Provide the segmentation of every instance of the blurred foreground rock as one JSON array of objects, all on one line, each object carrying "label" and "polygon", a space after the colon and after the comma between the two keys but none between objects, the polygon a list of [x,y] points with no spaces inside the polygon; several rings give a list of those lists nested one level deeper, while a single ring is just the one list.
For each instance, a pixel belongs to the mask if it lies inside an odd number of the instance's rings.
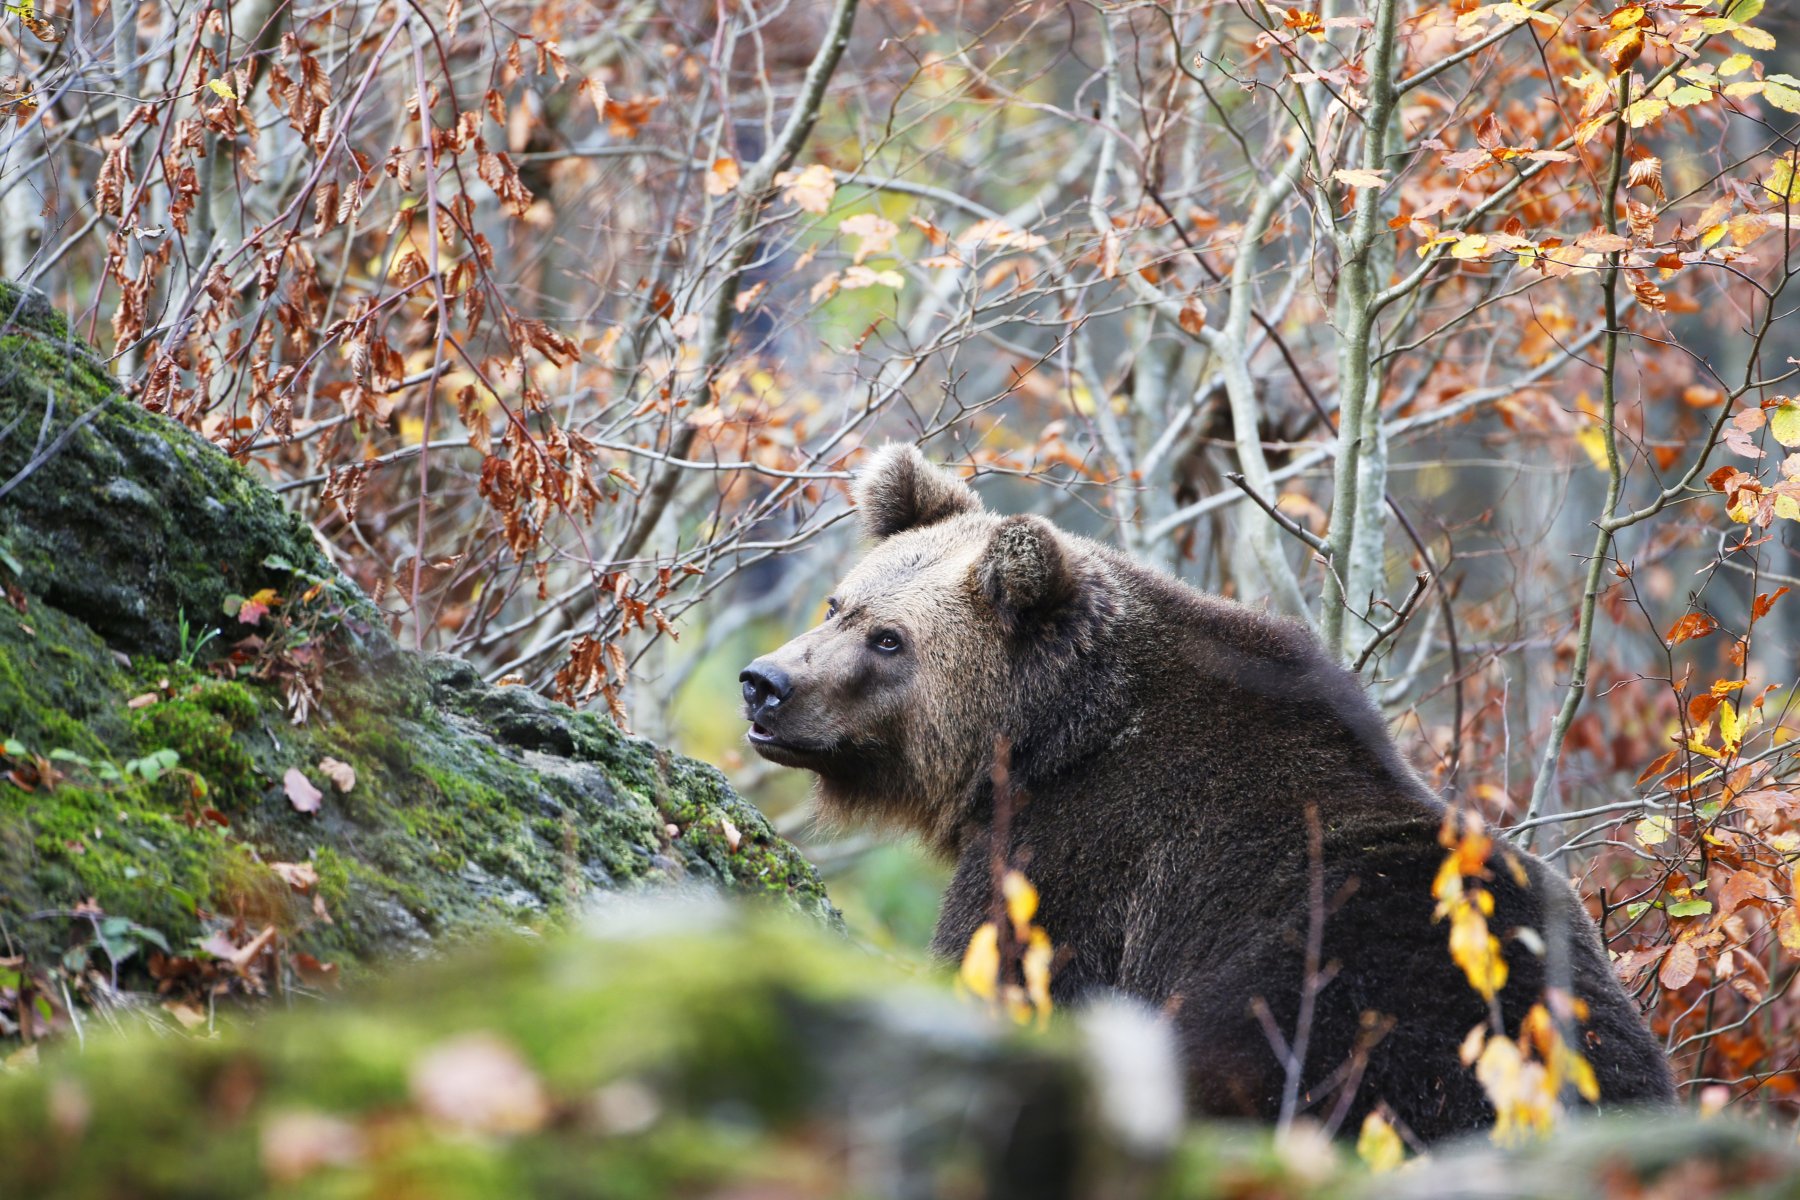
[{"label": "blurred foreground rock", "polygon": [[1576,1126],[1521,1152],[1451,1147],[1389,1175],[1370,1176],[1343,1149],[1316,1135],[1278,1145],[1266,1130],[1165,1124],[1175,1094],[1158,1084],[1158,1033],[1150,1018],[1117,1011],[1060,1018],[1044,1034],[1005,1027],[937,982],[866,954],[811,924],[663,901],[599,914],[598,928],[538,941],[508,938],[406,968],[342,1001],[223,1025],[215,1036],[90,1036],[85,1051],[66,1039],[36,1067],[0,1079],[0,1177],[7,1197],[439,1197],[741,1198],[924,1197],[1130,1200],[1135,1197],[1541,1197],[1545,1200],[1793,1196],[1800,1183],[1791,1142],[1725,1119]]},{"label": "blurred foreground rock", "polygon": [[0,738],[0,1038],[72,1032],[71,1008],[120,1003],[154,985],[186,1021],[224,996],[327,985],[339,970],[501,927],[542,927],[596,892],[696,880],[835,921],[816,873],[714,769],[621,734],[609,720],[548,702],[523,688],[491,688],[465,663],[395,650],[376,610],[322,553],[308,527],[240,466],[184,428],[119,396],[101,365],[39,297],[0,282]]}]

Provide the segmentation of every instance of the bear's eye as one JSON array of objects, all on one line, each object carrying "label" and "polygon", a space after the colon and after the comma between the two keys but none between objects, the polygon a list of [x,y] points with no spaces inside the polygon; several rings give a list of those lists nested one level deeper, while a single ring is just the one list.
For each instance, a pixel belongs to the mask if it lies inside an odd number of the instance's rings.
[{"label": "bear's eye", "polygon": [[879,632],[872,637],[871,644],[876,650],[886,654],[891,654],[901,650],[902,642],[898,634],[890,630],[885,630]]},{"label": "bear's eye", "polygon": [[840,609],[840,603],[835,597],[827,599],[825,618],[828,621],[836,617]]}]

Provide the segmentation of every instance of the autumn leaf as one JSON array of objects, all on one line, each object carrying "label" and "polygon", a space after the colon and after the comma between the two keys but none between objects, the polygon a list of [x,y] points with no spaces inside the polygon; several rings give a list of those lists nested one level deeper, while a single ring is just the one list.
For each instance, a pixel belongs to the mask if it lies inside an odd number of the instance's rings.
[{"label": "autumn leaf", "polygon": [[316,869],[312,863],[273,862],[269,864],[271,870],[278,875],[292,887],[294,891],[304,894],[309,893],[318,883],[319,879]]},{"label": "autumn leaf", "polygon": [[236,101],[238,97],[234,90],[224,80],[215,78],[207,80],[207,87],[220,97],[229,100]]},{"label": "autumn leaf", "polygon": [[287,770],[283,778],[283,786],[286,795],[295,810],[304,813],[319,812],[324,794],[316,788],[298,767],[292,767]]},{"label": "autumn leaf", "polygon": [[1332,172],[1333,178],[1346,185],[1355,188],[1380,188],[1385,186],[1388,181],[1384,178],[1386,169],[1337,169]]},{"label": "autumn leaf", "polygon": [[1796,179],[1795,160],[1794,155],[1790,154],[1774,160],[1761,185],[1775,204],[1789,205],[1800,203],[1800,179]]},{"label": "autumn leaf", "polygon": [[1406,1160],[1404,1143],[1389,1121],[1379,1111],[1371,1112],[1365,1117],[1356,1144],[1356,1153],[1372,1173],[1378,1174],[1397,1169]]},{"label": "autumn leaf", "polygon": [[1665,644],[1671,648],[1684,642],[1708,636],[1718,629],[1717,621],[1704,612],[1691,612],[1681,617],[1671,628],[1664,638]]},{"label": "autumn leaf", "polygon": [[293,955],[293,966],[303,982],[312,987],[335,987],[339,981],[340,969],[337,963],[324,963],[310,954],[302,952]]},{"label": "autumn leaf", "polygon": [[318,767],[333,783],[340,793],[348,793],[353,789],[357,781],[357,776],[353,767],[346,763],[331,757],[324,757],[318,762]]},{"label": "autumn leaf", "polygon": [[[1644,31],[1634,25],[1611,37],[1602,47],[1600,53],[1611,68],[1614,75],[1623,74],[1633,66],[1639,57],[1645,45]],[[1643,17],[1643,9],[1635,8],[1638,17]]]},{"label": "autumn leaf", "polygon": [[1486,999],[1491,1000],[1506,985],[1508,970],[1499,941],[1489,931],[1486,918],[1493,910],[1492,894],[1478,887],[1466,895],[1457,896],[1448,902],[1451,919],[1449,946],[1452,958],[1463,970],[1471,987]]},{"label": "autumn leaf", "polygon": [[619,138],[634,139],[647,123],[655,108],[662,104],[662,96],[637,97],[622,101],[606,98],[602,100],[602,110],[608,122],[609,133]]},{"label": "autumn leaf", "polygon": [[1666,113],[1670,107],[1669,102],[1653,96],[1640,98],[1628,105],[1624,114],[1627,125],[1633,129],[1640,129],[1654,122]]},{"label": "autumn leaf", "polygon": [[1669,950],[1663,961],[1658,977],[1664,988],[1674,991],[1686,986],[1694,978],[1698,968],[1698,954],[1690,942],[1677,942]]},{"label": "autumn leaf", "polygon": [[785,171],[776,176],[774,182],[783,189],[783,198],[805,211],[821,215],[827,213],[838,186],[830,168],[815,163],[798,172]]},{"label": "autumn leaf", "polygon": [[1783,948],[1793,955],[1800,957],[1800,909],[1790,907],[1782,911],[1776,923],[1777,936]]},{"label": "autumn leaf", "polygon": [[273,589],[265,588],[244,599],[235,611],[235,615],[240,624],[257,625],[275,604],[279,603],[279,597]]},{"label": "autumn leaf", "polygon": [[839,223],[839,232],[859,239],[853,258],[854,264],[862,264],[869,256],[888,253],[899,230],[895,223],[875,213],[860,213],[847,218]]},{"label": "autumn leaf", "polygon": [[1661,755],[1648,766],[1637,778],[1636,783],[1640,786],[1652,778],[1660,774],[1673,763],[1677,755],[1677,751],[1668,751]]},{"label": "autumn leaf", "polygon": [[1199,336],[1205,327],[1207,316],[1207,309],[1203,301],[1197,296],[1190,296],[1183,305],[1178,315],[1178,323],[1183,330],[1192,336]]},{"label": "autumn leaf", "polygon": [[1790,448],[1800,446],[1800,403],[1789,400],[1780,404],[1769,418],[1769,429],[1771,434],[1780,445]]},{"label": "autumn leaf", "polygon": [[1674,822],[1668,816],[1655,815],[1640,820],[1635,827],[1634,835],[1639,845],[1649,848],[1669,841],[1675,835]]},{"label": "autumn leaf", "polygon": [[735,159],[728,157],[721,157],[714,160],[706,174],[703,185],[706,195],[718,197],[728,194],[737,188],[741,180],[739,165]]},{"label": "autumn leaf", "polygon": [[877,286],[882,286],[898,289],[905,287],[905,279],[899,272],[891,269],[875,270],[865,266],[853,266],[845,269],[840,278],[839,285],[844,291]]},{"label": "autumn leaf", "polygon": [[1047,244],[1047,239],[1041,236],[1028,233],[998,219],[986,219],[975,222],[954,239],[957,246],[967,248],[983,245],[1020,250],[1034,250]]},{"label": "autumn leaf", "polygon": [[998,930],[993,922],[986,922],[976,929],[967,947],[958,972],[959,983],[982,1000],[992,1000],[996,994],[1000,967]]},{"label": "autumn leaf", "polygon": [[464,1132],[491,1135],[528,1133],[540,1127],[550,1114],[550,1104],[540,1080],[511,1044],[493,1033],[478,1031],[459,1035],[430,1049],[412,1066],[408,1086],[415,1104],[428,1119]]},{"label": "autumn leaf", "polygon": [[1002,889],[1009,918],[1013,926],[1016,936],[1022,940],[1028,937],[1032,920],[1038,907],[1038,892],[1023,874],[1012,869],[1003,876]]}]

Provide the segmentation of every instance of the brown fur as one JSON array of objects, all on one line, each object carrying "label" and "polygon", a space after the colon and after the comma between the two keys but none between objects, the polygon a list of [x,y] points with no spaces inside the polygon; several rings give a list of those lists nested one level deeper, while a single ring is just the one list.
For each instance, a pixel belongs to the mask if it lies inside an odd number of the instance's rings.
[{"label": "brown fur", "polygon": [[[837,820],[871,819],[913,830],[957,863],[933,948],[955,959],[990,910],[991,753],[996,734],[1012,739],[1014,779],[1030,800],[1012,819],[1008,856],[1023,863],[1042,895],[1041,921],[1065,954],[1052,986],[1059,1002],[1111,987],[1173,1010],[1195,1105],[1204,1114],[1275,1117],[1285,1077],[1253,1010],[1260,1001],[1289,1037],[1297,1020],[1310,911],[1309,810],[1323,828],[1324,958],[1335,971],[1317,998],[1302,1103],[1323,1117],[1339,1106],[1338,1071],[1367,1049],[1343,1128],[1383,1101],[1424,1140],[1492,1123],[1492,1107],[1456,1050],[1488,1012],[1447,954],[1447,927],[1431,914],[1443,808],[1404,761],[1357,679],[1326,658],[1306,628],[1197,591],[1037,518],[988,515],[965,484],[928,466],[912,447],[887,447],[873,458],[854,490],[874,547],[840,584],[836,614],[746,671],[775,671],[791,691],[779,704],[754,709],[755,748],[770,760],[815,771],[819,805]],[[1596,931],[1566,882],[1535,857],[1502,851],[1488,883],[1512,976],[1499,999],[1509,1031],[1544,993],[1546,965],[1515,932],[1528,926],[1568,959],[1574,990],[1590,1007],[1581,1047],[1598,1073],[1604,1106],[1672,1099],[1667,1062],[1613,975]],[[1371,1047],[1366,1031],[1392,1023]],[[891,633],[899,649],[876,648]]]}]

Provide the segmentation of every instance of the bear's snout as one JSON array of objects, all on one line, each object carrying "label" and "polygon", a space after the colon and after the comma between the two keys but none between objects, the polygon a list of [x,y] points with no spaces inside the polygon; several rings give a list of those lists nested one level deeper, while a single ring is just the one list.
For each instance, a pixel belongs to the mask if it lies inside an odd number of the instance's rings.
[{"label": "bear's snout", "polygon": [[785,671],[772,663],[759,659],[748,666],[740,674],[741,688],[746,707],[746,715],[755,725],[760,726],[760,719],[775,709],[792,695],[793,687],[791,678]]}]

